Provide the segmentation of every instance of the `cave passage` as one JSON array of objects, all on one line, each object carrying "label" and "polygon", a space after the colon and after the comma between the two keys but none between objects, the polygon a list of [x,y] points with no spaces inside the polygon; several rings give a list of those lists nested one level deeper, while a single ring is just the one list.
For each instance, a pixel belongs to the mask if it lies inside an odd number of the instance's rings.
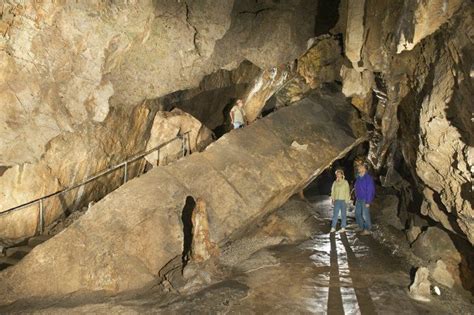
[{"label": "cave passage", "polygon": [[[0,313],[46,312],[51,313],[151,313],[244,314],[277,313],[382,314],[471,313],[474,290],[474,213],[473,208],[474,142],[473,113],[474,69],[474,4],[463,0],[389,1],[340,0],[134,1],[32,1],[8,0],[0,5],[0,257]],[[342,169],[346,180],[334,182]],[[234,131],[235,122],[244,124]]]}]

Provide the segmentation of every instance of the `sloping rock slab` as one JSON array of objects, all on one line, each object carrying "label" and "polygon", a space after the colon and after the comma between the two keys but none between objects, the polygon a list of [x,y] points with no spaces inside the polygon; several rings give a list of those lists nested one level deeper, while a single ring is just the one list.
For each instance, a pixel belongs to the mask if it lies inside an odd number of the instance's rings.
[{"label": "sloping rock slab", "polygon": [[[195,154],[167,166],[155,168],[146,174],[127,183],[94,205],[87,213],[65,230],[36,248],[17,265],[0,273],[0,304],[7,304],[20,299],[45,296],[58,296],[80,291],[103,291],[112,294],[141,287],[155,280],[159,272],[169,261],[182,255],[184,238],[183,233],[182,213],[187,197],[202,198],[206,203],[209,222],[209,229],[211,241],[222,245],[230,235],[236,234],[246,225],[261,218],[270,211],[282,205],[291,195],[300,190],[335,160],[349,151],[353,146],[361,141],[350,134],[348,124],[337,117],[353,110],[349,104],[342,104],[340,95],[322,100],[314,95],[296,105],[282,109],[245,128],[230,132],[208,147],[204,152]],[[304,150],[297,150],[291,145],[295,141],[308,147]]]}]

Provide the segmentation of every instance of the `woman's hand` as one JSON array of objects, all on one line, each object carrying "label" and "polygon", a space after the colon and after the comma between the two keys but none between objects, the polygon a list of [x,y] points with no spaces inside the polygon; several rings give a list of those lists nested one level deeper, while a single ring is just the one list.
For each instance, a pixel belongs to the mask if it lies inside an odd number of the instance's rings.
[{"label": "woman's hand", "polygon": [[370,206],[370,204],[365,204],[365,205],[368,209]]}]

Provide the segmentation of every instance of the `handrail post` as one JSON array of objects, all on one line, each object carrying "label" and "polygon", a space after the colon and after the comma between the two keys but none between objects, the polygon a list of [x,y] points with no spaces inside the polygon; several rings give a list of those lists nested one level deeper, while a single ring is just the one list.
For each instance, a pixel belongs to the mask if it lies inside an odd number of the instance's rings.
[{"label": "handrail post", "polygon": [[40,199],[39,202],[39,233],[40,235],[43,234],[44,226],[44,214],[43,203],[43,199]]},{"label": "handrail post", "polygon": [[125,184],[127,182],[128,178],[128,164],[126,161],[124,164],[124,178],[123,183]]}]

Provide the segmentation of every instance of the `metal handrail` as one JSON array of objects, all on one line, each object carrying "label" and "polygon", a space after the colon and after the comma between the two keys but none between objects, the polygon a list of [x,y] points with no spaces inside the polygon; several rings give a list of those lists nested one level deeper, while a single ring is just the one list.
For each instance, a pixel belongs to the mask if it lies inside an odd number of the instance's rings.
[{"label": "metal handrail", "polygon": [[114,166],[102,171],[95,175],[79,183],[55,192],[8,209],[4,211],[0,212],[0,216],[31,206],[39,202],[39,215],[40,219],[39,226],[40,234],[43,230],[43,210],[44,212],[43,201],[46,199],[78,188],[122,167],[124,167],[124,184],[128,179],[128,164],[133,162],[153,152],[162,148],[178,139],[181,139],[182,143],[181,149],[183,158],[190,148],[189,143],[189,135],[190,131],[187,131],[151,149],[136,155]]}]

